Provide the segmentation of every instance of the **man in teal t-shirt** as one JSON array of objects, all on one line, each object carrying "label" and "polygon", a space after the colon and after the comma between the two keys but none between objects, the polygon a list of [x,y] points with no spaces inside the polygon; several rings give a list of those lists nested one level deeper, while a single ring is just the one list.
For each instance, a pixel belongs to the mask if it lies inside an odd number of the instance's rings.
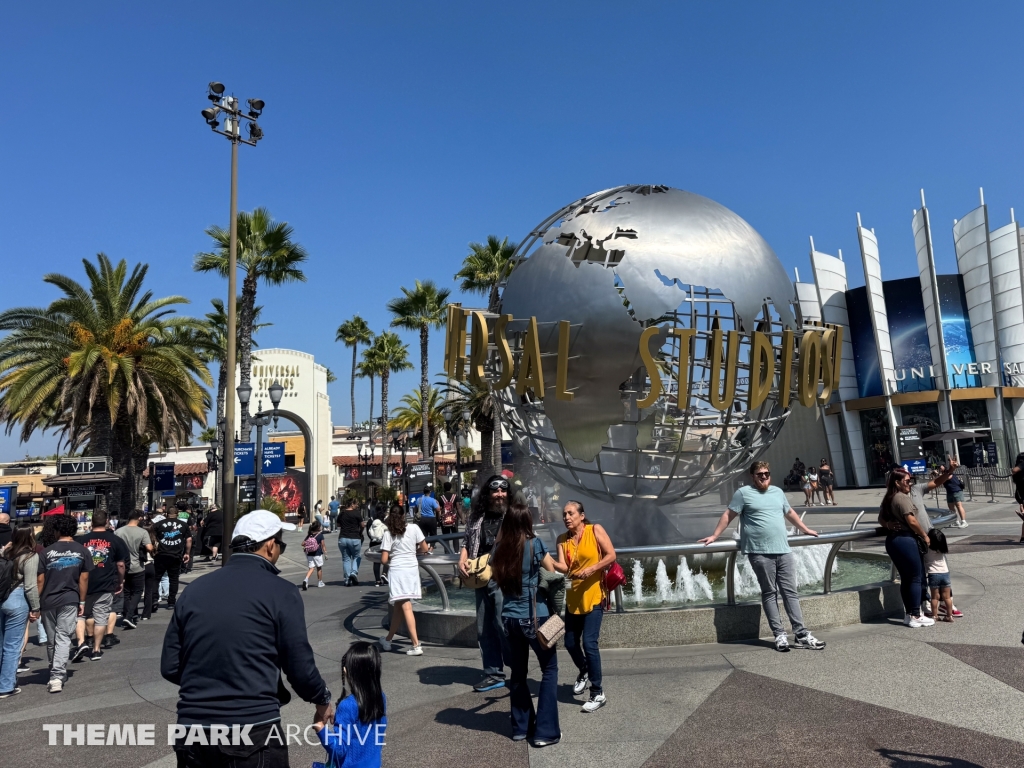
[{"label": "man in teal t-shirt", "polygon": [[803,624],[796,583],[796,565],[788,543],[787,519],[803,534],[817,536],[816,532],[807,527],[790,505],[783,491],[770,483],[770,468],[768,462],[758,461],[750,467],[752,485],[739,488],[720,519],[712,535],[698,541],[706,545],[713,543],[738,515],[741,523],[739,549],[747,556],[760,584],[763,610],[774,636],[776,650],[787,651],[791,648],[780,616],[777,600],[780,592],[794,632],[796,647],[817,650],[825,648],[825,643],[815,638]]}]

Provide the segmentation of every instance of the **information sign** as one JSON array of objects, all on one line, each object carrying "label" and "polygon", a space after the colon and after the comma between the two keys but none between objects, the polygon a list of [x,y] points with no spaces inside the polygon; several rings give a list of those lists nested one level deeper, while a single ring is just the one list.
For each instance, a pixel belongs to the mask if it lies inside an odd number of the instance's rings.
[{"label": "information sign", "polygon": [[254,475],[254,470],[255,444],[251,442],[241,443],[243,442],[235,443],[234,450],[234,472],[236,477],[244,477]]}]

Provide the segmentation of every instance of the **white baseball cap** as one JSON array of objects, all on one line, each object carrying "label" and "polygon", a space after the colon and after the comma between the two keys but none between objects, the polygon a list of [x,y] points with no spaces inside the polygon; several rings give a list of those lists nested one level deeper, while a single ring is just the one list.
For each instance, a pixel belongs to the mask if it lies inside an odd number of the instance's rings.
[{"label": "white baseball cap", "polygon": [[260,542],[272,538],[281,530],[295,530],[296,526],[290,523],[282,522],[275,513],[265,510],[255,510],[243,516],[236,522],[232,536],[232,540],[240,536],[244,536],[255,542]]}]

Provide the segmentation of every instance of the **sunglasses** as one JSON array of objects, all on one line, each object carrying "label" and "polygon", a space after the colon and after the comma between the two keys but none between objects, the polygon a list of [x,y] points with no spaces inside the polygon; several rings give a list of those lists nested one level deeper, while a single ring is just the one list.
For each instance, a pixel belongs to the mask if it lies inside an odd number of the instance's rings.
[{"label": "sunglasses", "polygon": [[505,480],[495,480],[490,482],[488,486],[489,490],[503,490],[507,492],[510,487],[509,483]]},{"label": "sunglasses", "polygon": [[759,472],[754,474],[754,476],[758,478],[767,478],[771,477],[770,472]]},{"label": "sunglasses", "polygon": [[286,542],[280,539],[275,537],[274,541],[275,541],[282,555],[285,551],[287,546]]}]

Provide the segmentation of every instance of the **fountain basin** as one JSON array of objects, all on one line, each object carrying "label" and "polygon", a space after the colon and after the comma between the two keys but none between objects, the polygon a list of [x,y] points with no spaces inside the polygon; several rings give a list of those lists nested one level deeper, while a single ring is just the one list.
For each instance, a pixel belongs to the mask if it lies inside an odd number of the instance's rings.
[{"label": "fountain basin", "polygon": [[[645,575],[644,584],[653,583],[653,599],[632,605],[629,597],[633,584],[626,588],[625,612],[607,611],[602,625],[601,644],[602,648],[653,647],[748,640],[771,635],[757,594],[747,595],[739,590],[736,605],[727,605],[719,596],[684,608],[680,602],[657,601],[658,575],[656,570],[653,581]],[[831,594],[820,594],[821,582],[817,582],[818,593],[814,595],[814,584],[807,584],[801,590],[801,606],[805,624],[814,630],[872,621],[903,613],[898,584],[883,580],[840,588],[839,575],[854,570],[846,565],[870,563],[874,568],[856,572],[887,576],[891,561],[885,555],[857,552],[840,554]],[[474,590],[449,588],[448,593],[452,610],[442,612],[436,590],[426,586],[423,600],[416,607],[417,630],[421,638],[434,643],[470,647],[477,646]],[[780,603],[780,610],[788,627],[784,606]]]}]

